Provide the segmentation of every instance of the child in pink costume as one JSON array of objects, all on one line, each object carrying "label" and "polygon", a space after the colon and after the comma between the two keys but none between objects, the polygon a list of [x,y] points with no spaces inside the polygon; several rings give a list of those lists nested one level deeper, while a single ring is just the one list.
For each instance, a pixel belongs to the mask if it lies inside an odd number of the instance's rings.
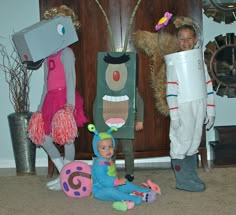
[{"label": "child in pink costume", "polygon": [[79,93],[75,91],[75,70],[71,65],[75,65],[75,58],[73,52],[70,48],[66,48],[51,56],[47,58],[47,63],[45,67],[45,78],[46,76],[45,84],[41,100],[41,103],[38,108],[38,111],[42,111],[43,115],[45,134],[50,136],[51,132],[51,125],[52,119],[56,112],[61,109],[64,105],[68,105],[75,106],[74,115],[76,123],[78,127],[82,127],[87,121],[86,117],[84,116],[83,107],[83,100]]},{"label": "child in pink costume", "polygon": [[[83,99],[76,90],[75,56],[71,48],[66,47],[47,57],[44,66],[44,85],[40,103],[36,112],[32,117],[28,127],[29,136],[35,144],[42,146],[49,156],[59,172],[61,171],[64,165],[74,160],[75,158],[75,153],[74,140],[77,135],[77,127],[83,127],[87,120],[84,114],[83,105]],[[59,177],[47,183],[48,190],[61,190],[60,178]],[[61,16],[61,10],[74,14],[70,9],[65,6],[60,6],[62,7],[56,8]],[[54,144],[64,145],[64,159],[61,155],[58,149]],[[42,33],[47,34],[47,31]],[[54,48],[57,50],[58,46]]]},{"label": "child in pink costume", "polygon": [[[37,111],[42,112],[45,134],[45,142],[41,145],[48,154],[58,170],[60,172],[64,165],[69,162],[74,160],[75,150],[73,142],[63,143],[65,153],[64,160],[61,156],[57,148],[54,144],[51,136],[52,128],[52,124],[53,118],[57,112],[64,108],[67,110],[72,111],[77,126],[82,127],[87,120],[84,114],[83,107],[83,100],[81,96],[75,90],[75,73],[74,66],[75,60],[73,52],[70,48],[65,48],[54,55],[47,58],[47,62],[45,66],[45,82],[40,104]],[[59,177],[47,183],[48,189],[53,190],[61,190],[60,181]]]}]

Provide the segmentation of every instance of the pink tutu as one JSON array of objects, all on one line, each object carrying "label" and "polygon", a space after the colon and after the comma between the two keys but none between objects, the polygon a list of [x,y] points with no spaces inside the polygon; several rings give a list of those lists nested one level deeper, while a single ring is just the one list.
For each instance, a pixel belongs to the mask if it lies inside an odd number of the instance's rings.
[{"label": "pink tutu", "polygon": [[[64,107],[67,103],[66,94],[66,89],[61,89],[63,90],[56,90],[50,91],[46,94],[42,108],[43,119],[44,121],[44,126],[45,134],[47,135],[51,135],[51,131],[52,129],[51,125],[53,117],[57,111],[58,111]],[[88,121],[84,113],[83,106],[83,100],[81,96],[80,96],[78,92],[76,92],[75,95],[75,103],[74,116],[76,123],[77,127],[83,127],[86,122]]]}]

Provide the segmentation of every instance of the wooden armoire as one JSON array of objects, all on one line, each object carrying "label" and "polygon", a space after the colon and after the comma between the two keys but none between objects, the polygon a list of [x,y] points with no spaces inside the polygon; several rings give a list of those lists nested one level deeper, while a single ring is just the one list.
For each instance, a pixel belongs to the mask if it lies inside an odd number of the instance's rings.
[{"label": "wooden armoire", "polygon": [[[154,107],[154,99],[150,85],[149,68],[149,58],[144,54],[135,49],[132,42],[131,34],[138,30],[143,30],[155,32],[154,28],[157,22],[163,15],[166,11],[170,12],[175,16],[192,16],[201,26],[202,20],[202,0],[142,0],[139,6],[135,17],[134,17],[128,43],[128,51],[137,51],[139,60],[138,69],[139,75],[138,84],[140,93],[143,98],[145,104],[144,123],[144,130],[140,132],[136,132],[134,143],[135,158],[145,158],[152,157],[169,156],[169,118],[161,115]],[[76,58],[76,70],[77,76],[76,81],[77,89],[84,98],[84,105],[85,111],[90,123],[93,123],[92,107],[96,93],[97,67],[97,53],[104,51],[111,51],[109,34],[106,21],[95,0],[40,0],[40,10],[41,18],[46,9],[64,4],[73,9],[78,16],[82,26],[78,32],[79,42],[72,45]],[[111,30],[114,36],[115,44],[117,50],[123,47],[126,32],[131,14],[138,0],[99,0],[99,1],[107,15],[111,26]],[[90,160],[93,156],[92,143],[93,134],[89,133],[86,127],[79,129],[79,137],[75,140],[76,148],[76,159]],[[118,145],[118,153],[119,151],[119,143]]]}]

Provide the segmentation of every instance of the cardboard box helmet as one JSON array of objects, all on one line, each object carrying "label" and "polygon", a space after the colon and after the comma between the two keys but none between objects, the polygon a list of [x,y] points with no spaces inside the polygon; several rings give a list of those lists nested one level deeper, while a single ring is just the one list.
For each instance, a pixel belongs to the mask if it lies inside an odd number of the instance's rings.
[{"label": "cardboard box helmet", "polygon": [[71,17],[67,16],[57,16],[49,20],[43,20],[28,27],[12,35],[12,39],[15,46],[22,62],[22,63],[35,62],[41,61],[51,55],[56,53],[66,47],[78,41],[77,33],[72,22]]}]

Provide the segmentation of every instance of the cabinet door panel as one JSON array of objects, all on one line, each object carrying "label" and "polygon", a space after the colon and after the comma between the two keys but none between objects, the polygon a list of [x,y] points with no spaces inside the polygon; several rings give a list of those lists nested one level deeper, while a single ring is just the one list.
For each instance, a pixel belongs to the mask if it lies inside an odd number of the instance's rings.
[{"label": "cabinet door panel", "polygon": [[[95,0],[49,0],[40,0],[40,8],[41,18],[44,11],[54,6],[65,4],[72,8],[78,16],[81,23],[81,28],[78,32],[79,42],[72,45],[76,58],[76,71],[77,75],[76,80],[77,88],[84,99],[84,106],[86,114],[90,122],[93,122],[92,108],[96,93],[97,65],[97,53],[104,51],[111,51],[110,37],[105,19]],[[155,109],[149,77],[149,58],[143,54],[139,52],[138,75],[138,79],[139,91],[144,100],[145,107],[144,122],[144,130],[135,134],[134,147],[136,158],[156,157],[169,155],[169,118],[164,117]],[[201,0],[179,0],[175,1],[171,0],[142,0],[134,18],[131,28],[127,46],[129,51],[136,51],[133,45],[131,34],[138,30],[145,30],[154,32],[154,27],[159,18],[167,11],[171,12],[175,15],[180,15],[191,16],[201,24],[202,17]],[[99,0],[108,17],[110,23],[116,49],[123,48],[127,29],[130,17],[136,4],[137,0]],[[91,144],[93,135],[88,132],[86,127],[79,129],[80,135],[75,141],[76,147],[76,159],[91,159],[93,153]],[[121,150],[118,142],[118,152]],[[121,157],[120,152],[117,157]]]}]

